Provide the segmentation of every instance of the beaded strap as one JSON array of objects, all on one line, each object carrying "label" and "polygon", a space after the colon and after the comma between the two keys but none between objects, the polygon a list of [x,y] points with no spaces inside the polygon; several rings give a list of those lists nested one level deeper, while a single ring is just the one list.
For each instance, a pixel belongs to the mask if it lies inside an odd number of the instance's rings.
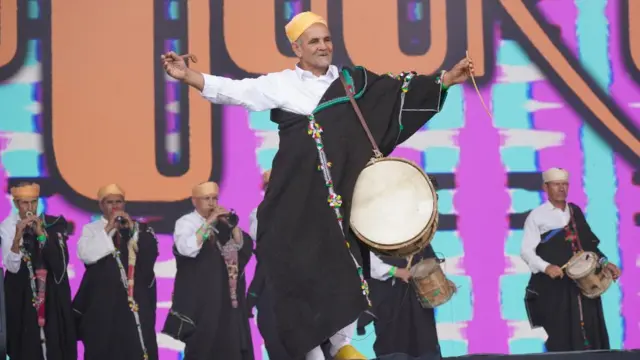
[{"label": "beaded strap", "polygon": [[[343,217],[340,210],[343,202],[341,196],[336,193],[333,183],[330,170],[331,164],[328,160],[324,151],[324,146],[321,135],[323,131],[319,124],[317,123],[313,114],[308,115],[309,122],[308,129],[308,134],[314,139],[320,160],[320,164],[318,168],[323,174],[329,195],[327,200],[329,205],[334,211],[337,220],[341,230],[344,234]],[[345,244],[354,263],[361,281],[361,285],[362,293],[367,300],[370,307],[371,303],[369,296],[369,289],[368,284],[364,278],[362,268],[351,251],[349,244],[345,237]]]},{"label": "beaded strap", "polygon": [[133,234],[127,245],[129,253],[129,271],[127,275],[120,257],[121,253],[117,248],[112,255],[114,256],[120,272],[121,280],[126,291],[130,309],[134,317],[140,342],[143,352],[143,359],[148,360],[148,353],[143,337],[139,315],[139,306],[136,302],[133,296],[134,278],[133,280],[134,271],[131,271],[132,261],[134,268],[137,257],[136,252],[137,254],[138,248],[137,243],[139,235],[139,224],[134,221]]},{"label": "beaded strap", "polygon": [[[29,277],[32,294],[32,302],[38,316],[38,323],[40,336],[40,340],[43,354],[43,359],[47,360],[46,336],[45,335],[44,328],[46,321],[44,317],[44,308],[46,297],[46,283],[43,283],[42,280],[39,281],[40,289],[36,283],[36,273],[34,270],[30,255],[23,245],[21,245],[20,250],[22,258],[26,265],[29,273]],[[40,271],[39,275],[42,279],[43,275],[46,282],[46,269],[44,274]]]}]

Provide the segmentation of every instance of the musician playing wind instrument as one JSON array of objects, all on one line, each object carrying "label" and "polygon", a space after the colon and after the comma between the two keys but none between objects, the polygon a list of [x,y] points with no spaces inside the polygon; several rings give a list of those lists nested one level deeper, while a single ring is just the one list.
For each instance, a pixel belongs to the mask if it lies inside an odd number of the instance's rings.
[{"label": "musician playing wind instrument", "polygon": [[348,90],[355,98],[382,153],[386,155],[417,131],[434,115],[441,110],[448,87],[464,82],[468,77],[472,64],[465,58],[450,71],[427,76],[410,72],[382,76],[360,67],[339,68],[332,65],[333,43],[326,21],[315,13],[305,12],[295,16],[285,27],[286,35],[297,58],[297,64],[292,68],[251,79],[234,80],[200,73],[187,67],[183,58],[172,52],[162,55],[163,66],[169,75],[201,91],[204,98],[216,104],[240,105],[251,111],[271,110],[271,120],[279,125],[279,150],[274,159],[270,184],[258,211],[257,252],[272,284],[279,337],[292,358],[325,359],[320,346],[329,337],[332,344],[331,355],[339,359],[365,359],[349,343],[354,333],[357,318],[368,306],[368,292],[362,265],[369,253],[348,231],[350,205],[356,179],[372,155],[372,145],[352,107],[339,76],[343,78]]},{"label": "musician playing wind instrument", "polygon": [[598,248],[600,241],[590,228],[581,209],[575,204],[567,202],[569,174],[565,169],[551,168],[543,173],[543,188],[549,198],[546,202],[531,211],[525,222],[521,248],[521,256],[528,265],[532,273],[525,295],[525,304],[532,327],[543,327],[548,336],[546,343],[546,351],[563,351],[609,349],[609,340],[600,297],[591,299],[584,296],[574,281],[567,276],[562,268],[577,252],[586,251],[596,253],[602,266],[616,280],[620,275],[620,271]]},{"label": "musician playing wind instrument", "polygon": [[192,202],[195,210],[177,220],[174,233],[174,254],[176,258],[177,270],[174,286],[173,303],[163,329],[164,333],[185,343],[185,360],[205,359],[252,360],[254,357],[245,292],[246,284],[244,273],[247,264],[252,255],[253,245],[252,239],[237,226],[238,217],[218,204],[219,187],[215,182],[206,182],[192,188]]},{"label": "musician playing wind instrument", "polygon": [[152,228],[144,223],[132,220],[129,214],[125,213],[125,191],[116,184],[109,184],[99,189],[97,196],[102,215],[99,219],[84,226],[78,243],[77,256],[87,266],[73,304],[78,332],[78,338],[84,343],[85,359],[100,360],[122,359],[123,360],[158,359],[158,349],[155,330],[157,297],[154,267],[158,254],[157,240]]},{"label": "musician playing wind instrument", "polygon": [[43,214],[36,216],[40,191],[39,185],[32,183],[22,183],[10,189],[17,212],[10,215],[0,224],[0,239],[2,246],[3,263],[6,269],[5,278],[5,288],[7,339],[7,354],[13,360],[75,360],[77,356],[77,346],[71,306],[71,293],[67,271],[69,256],[67,245],[68,233],[68,224],[62,216],[51,216]]}]

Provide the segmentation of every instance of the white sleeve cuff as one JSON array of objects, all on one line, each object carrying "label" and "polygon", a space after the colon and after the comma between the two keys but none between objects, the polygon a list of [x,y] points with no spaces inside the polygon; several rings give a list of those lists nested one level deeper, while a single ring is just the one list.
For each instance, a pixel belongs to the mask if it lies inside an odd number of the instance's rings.
[{"label": "white sleeve cuff", "polygon": [[115,248],[113,241],[110,235],[106,233],[104,229],[100,229],[100,231],[80,240],[78,248],[78,256],[83,263],[90,265],[95,263],[114,252]]},{"label": "white sleeve cuff", "polygon": [[4,257],[4,265],[7,270],[8,271],[12,273],[18,273],[20,269],[22,259],[22,255],[20,254],[15,253],[12,251],[8,251],[6,255]]},{"label": "white sleeve cuff", "polygon": [[370,265],[371,277],[377,280],[381,281],[385,281],[391,277],[390,272],[393,266],[387,264],[382,261],[378,256],[371,252],[370,261]]},{"label": "white sleeve cuff", "polygon": [[217,97],[219,92],[219,88],[220,84],[219,77],[212,75],[206,74],[202,74],[204,80],[203,89],[201,95],[206,98],[214,101]]}]

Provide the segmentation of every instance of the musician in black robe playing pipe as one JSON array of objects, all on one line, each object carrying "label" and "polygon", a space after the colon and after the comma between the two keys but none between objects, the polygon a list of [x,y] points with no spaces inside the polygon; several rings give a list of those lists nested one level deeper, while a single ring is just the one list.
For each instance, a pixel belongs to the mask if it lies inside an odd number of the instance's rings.
[{"label": "musician in black robe playing pipe", "polygon": [[596,253],[604,271],[609,271],[615,280],[620,276],[620,271],[598,248],[600,241],[590,228],[581,209],[573,203],[567,203],[569,173],[565,169],[551,168],[543,173],[543,188],[548,197],[548,201],[531,211],[525,222],[521,250],[521,256],[531,269],[532,275],[525,294],[525,303],[531,327],[543,327],[547,334],[546,349],[551,352],[558,351],[596,350],[609,349],[609,340],[600,298],[590,299],[582,295],[575,281],[565,275],[562,268],[576,252],[587,251]]},{"label": "musician in black robe playing pipe", "polygon": [[154,267],[158,254],[157,240],[152,228],[144,223],[133,221],[125,211],[125,191],[115,184],[111,184],[98,189],[98,204],[102,214],[101,218],[84,226],[78,244],[78,257],[85,265],[86,269],[73,303],[79,339],[83,342],[85,354],[84,359],[105,360],[117,359],[121,360],[158,359],[158,348],[155,329],[157,296]]},{"label": "musician in black robe playing pipe", "polygon": [[172,306],[162,332],[185,343],[184,360],[193,360],[222,359],[229,360],[254,360],[254,355],[245,293],[246,289],[245,268],[252,255],[253,245],[252,239],[237,226],[237,215],[230,213],[218,204],[219,187],[213,182],[207,182],[194,187],[192,191],[192,201],[196,211],[183,216],[176,222],[174,234],[174,250],[177,266]]},{"label": "musician in black robe playing pipe", "polygon": [[172,52],[162,55],[163,66],[169,75],[199,90],[206,99],[216,104],[241,105],[251,111],[271,110],[271,120],[279,125],[279,150],[274,159],[270,184],[258,211],[257,253],[273,288],[275,313],[279,336],[291,357],[295,359],[324,359],[320,345],[329,338],[332,346],[331,355],[339,359],[365,359],[349,343],[354,333],[357,317],[369,306],[363,259],[368,261],[368,249],[356,240],[348,229],[351,199],[356,179],[372,156],[372,147],[339,79],[341,75],[357,101],[375,141],[385,155],[420,129],[443,105],[447,87],[464,82],[469,76],[472,64],[465,58],[450,71],[431,76],[403,73],[396,76],[379,75],[360,67],[347,67],[340,69],[331,64],[333,45],[326,21],[316,14],[307,12],[296,15],[284,29],[299,63],[293,68],[252,79],[235,80],[203,74],[187,68],[183,58]]},{"label": "musician in black robe playing pipe", "polygon": [[[377,357],[399,353],[416,357],[427,356],[432,356],[439,359],[441,355],[437,333],[434,309],[426,309],[421,306],[414,288],[410,281],[411,277],[407,259],[395,258],[390,256],[378,255],[371,252],[371,279],[370,284],[371,300],[373,305],[372,312],[375,318],[368,313],[360,317],[358,326],[360,334],[369,322],[373,321],[376,337],[373,347]],[[430,244],[422,252],[413,256],[411,264],[415,265],[423,259],[436,257]]]},{"label": "musician in black robe playing pipe", "polygon": [[36,360],[40,359],[57,360],[75,360],[77,356],[76,338],[71,307],[71,293],[67,270],[69,255],[67,246],[68,232],[68,225],[65,218],[46,215],[36,216],[40,186],[32,183],[22,183],[10,189],[14,203],[18,211],[5,219],[0,225],[0,240],[2,244],[3,263],[6,269],[5,278],[5,293],[7,336],[7,354],[13,360]]}]

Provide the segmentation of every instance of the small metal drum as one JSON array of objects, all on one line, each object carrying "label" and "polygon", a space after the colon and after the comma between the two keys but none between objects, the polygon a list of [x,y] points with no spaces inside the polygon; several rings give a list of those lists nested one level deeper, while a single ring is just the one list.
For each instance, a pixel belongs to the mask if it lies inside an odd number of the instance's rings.
[{"label": "small metal drum", "polygon": [[567,276],[575,281],[584,296],[591,299],[600,297],[609,287],[614,279],[608,271],[603,271],[599,264],[599,256],[593,252],[581,252],[574,255],[569,261],[566,266],[566,272]]},{"label": "small metal drum", "polygon": [[406,257],[419,252],[427,246],[434,237],[438,224],[437,198],[434,186],[423,170],[415,164],[404,159],[388,157],[389,158],[374,159],[363,169],[356,182],[353,194],[350,217],[350,225],[355,235],[362,241],[382,254],[397,257]]},{"label": "small metal drum", "polygon": [[423,308],[434,308],[443,304],[449,301],[455,293],[457,289],[454,283],[447,279],[439,264],[439,260],[432,258],[424,259],[410,269],[411,275],[411,280],[420,303]]}]

